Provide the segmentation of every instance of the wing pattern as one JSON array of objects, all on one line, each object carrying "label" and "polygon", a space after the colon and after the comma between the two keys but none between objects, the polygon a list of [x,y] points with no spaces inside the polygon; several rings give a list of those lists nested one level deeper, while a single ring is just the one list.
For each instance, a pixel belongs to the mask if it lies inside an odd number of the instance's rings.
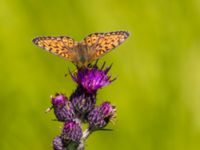
[{"label": "wing pattern", "polygon": [[129,34],[128,32],[124,31],[115,31],[115,32],[97,33],[93,33],[89,35],[85,38],[84,39],[81,43],[82,45],[86,45],[88,47],[88,51],[89,55],[92,59],[93,60],[97,59],[101,57],[112,50],[113,49],[120,45],[120,44],[128,38]]},{"label": "wing pattern", "polygon": [[66,59],[73,61],[75,54],[74,48],[77,44],[77,42],[71,38],[66,36],[60,36],[56,37],[50,36],[46,36],[48,37],[37,37],[33,39],[33,43],[42,48],[54,54],[65,58]]}]

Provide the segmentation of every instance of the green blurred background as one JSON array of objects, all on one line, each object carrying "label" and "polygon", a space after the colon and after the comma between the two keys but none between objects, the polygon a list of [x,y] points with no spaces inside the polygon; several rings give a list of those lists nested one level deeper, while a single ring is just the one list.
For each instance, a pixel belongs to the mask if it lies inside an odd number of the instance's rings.
[{"label": "green blurred background", "polygon": [[44,150],[51,149],[51,140],[60,133],[62,124],[51,119],[54,119],[53,113],[45,114],[45,109],[50,106],[50,95],[56,92],[62,92],[70,95],[76,86],[69,76],[63,77],[69,67],[72,71],[75,67],[71,63],[44,51],[33,45],[31,41],[35,36],[58,35],[67,35],[80,40],[91,32],[103,32],[119,30],[128,30],[131,34],[130,38],[118,48],[101,59],[101,64],[104,60],[109,64],[114,63],[110,73],[119,78],[113,84],[100,90],[98,94],[98,105],[105,100],[109,100],[118,107],[118,115],[115,124],[107,126],[115,130],[111,132],[97,132],[90,136],[87,142],[86,150],[119,150],[123,149],[128,150],[200,150],[200,144],[200,24],[200,0],[194,0],[95,0],[42,0],[0,0],[0,82],[1,86],[0,93],[0,150],[24,150],[31,149]]}]

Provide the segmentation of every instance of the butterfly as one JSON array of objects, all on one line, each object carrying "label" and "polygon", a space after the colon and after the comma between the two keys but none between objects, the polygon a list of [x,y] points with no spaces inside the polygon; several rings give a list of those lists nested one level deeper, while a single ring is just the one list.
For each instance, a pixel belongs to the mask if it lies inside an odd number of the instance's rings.
[{"label": "butterfly", "polygon": [[113,31],[115,32],[96,33],[92,33],[85,37],[82,41],[78,42],[71,38],[72,37],[64,36],[59,36],[55,37],[53,36],[37,37],[33,39],[33,43],[43,49],[44,49],[49,52],[59,56],[74,63],[78,68],[87,68],[90,64],[91,62],[100,58],[110,51],[118,46],[123,42],[129,37],[129,33],[126,31]]}]

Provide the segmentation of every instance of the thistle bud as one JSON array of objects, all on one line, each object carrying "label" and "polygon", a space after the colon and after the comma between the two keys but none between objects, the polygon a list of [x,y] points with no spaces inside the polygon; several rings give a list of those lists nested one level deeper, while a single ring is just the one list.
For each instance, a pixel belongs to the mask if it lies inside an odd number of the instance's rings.
[{"label": "thistle bud", "polygon": [[104,127],[114,118],[116,114],[116,110],[115,106],[111,105],[110,102],[104,102],[104,103],[97,107],[89,113],[88,118],[89,125],[91,129],[100,129]]},{"label": "thistle bud", "polygon": [[58,136],[54,138],[53,143],[53,149],[56,150],[64,150],[64,145],[63,147],[62,138],[61,140],[60,136]]},{"label": "thistle bud", "polygon": [[80,140],[82,136],[82,130],[80,126],[80,124],[75,121],[68,121],[70,122],[65,122],[64,125],[64,127],[63,127],[61,136],[62,140],[67,141],[65,142],[69,141],[73,141],[77,142],[80,141]]},{"label": "thistle bud", "polygon": [[61,94],[56,94],[55,97],[52,97],[52,103],[54,111],[54,113],[56,117],[59,120],[57,121],[61,121],[63,122],[73,120],[75,115],[74,112],[73,107],[71,103],[67,98],[65,95]]}]

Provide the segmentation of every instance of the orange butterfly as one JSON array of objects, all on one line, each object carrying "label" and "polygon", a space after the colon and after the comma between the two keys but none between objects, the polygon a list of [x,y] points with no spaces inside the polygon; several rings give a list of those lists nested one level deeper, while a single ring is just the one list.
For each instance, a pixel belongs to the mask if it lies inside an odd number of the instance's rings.
[{"label": "orange butterfly", "polygon": [[126,31],[114,31],[116,32],[97,33],[93,33],[87,36],[80,42],[78,42],[69,37],[65,36],[61,36],[55,37],[51,36],[43,37],[37,37],[33,39],[33,43],[42,48],[54,54],[62,57],[68,60],[73,62],[77,67],[81,68],[85,68],[93,61],[98,59],[118,46],[123,42],[129,37],[129,33]]}]

